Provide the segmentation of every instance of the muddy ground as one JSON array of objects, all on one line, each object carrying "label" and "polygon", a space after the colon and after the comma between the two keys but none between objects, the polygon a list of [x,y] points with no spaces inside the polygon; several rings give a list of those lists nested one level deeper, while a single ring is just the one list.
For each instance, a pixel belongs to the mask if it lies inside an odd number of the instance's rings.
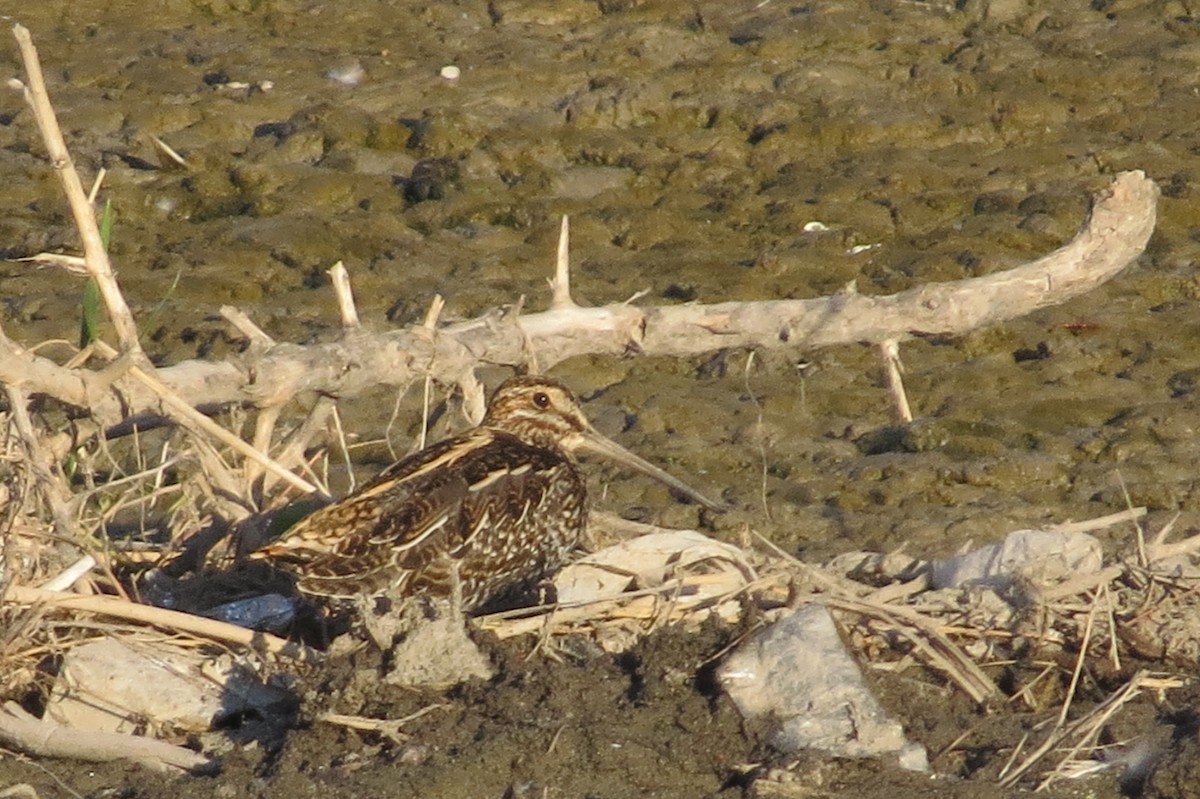
[{"label": "muddy ground", "polygon": [[[706,528],[728,538],[749,526],[799,557],[818,560],[846,550],[906,548],[916,556],[940,555],[1023,526],[1090,517],[1145,504],[1153,530],[1178,512],[1180,533],[1200,526],[1196,472],[1200,319],[1197,315],[1200,18],[1186,2],[854,2],[559,0],[335,3],[279,0],[49,1],[0,9],[32,30],[68,140],[85,175],[109,168],[103,194],[119,213],[112,253],[150,351],[163,363],[228,353],[233,335],[215,311],[233,303],[280,341],[335,337],[336,310],[324,270],[345,260],[366,323],[380,328],[419,321],[436,292],[448,298],[446,318],[465,318],[521,297],[542,308],[560,214],[573,215],[574,288],[583,302],[682,303],[820,296],[855,280],[863,293],[893,293],[919,284],[997,272],[1051,250],[1074,235],[1091,192],[1121,169],[1144,169],[1163,186],[1159,226],[1146,255],[1111,283],[1066,305],[954,340],[909,342],[902,349],[917,422],[874,447],[892,415],[872,351],[854,347],[755,358],[733,351],[701,361],[578,359],[554,370],[580,392],[602,430],[738,507]],[[660,633],[624,657],[525,658],[531,642],[492,647],[503,668],[495,681],[438,696],[334,691],[369,661],[306,678],[343,712],[401,716],[435,700],[447,706],[414,722],[406,744],[315,725],[306,709],[288,734],[233,729],[220,776],[171,780],[124,766],[0,760],[0,785],[28,781],[44,796],[229,797],[254,795],[690,797],[740,795],[748,764],[785,764],[712,688],[709,662],[739,631],[710,629],[698,634]],[[989,782],[1038,716],[982,712],[920,674],[872,678],[913,737],[930,746],[936,777],[806,755],[797,772],[812,796],[999,796]],[[15,92],[0,97],[0,256],[75,248],[75,237],[31,121]],[[59,272],[0,262],[5,333],[27,344],[76,336],[80,286]],[[1166,752],[1147,795],[1196,796],[1194,688],[1146,699],[1114,726],[1113,739],[1149,736]],[[669,526],[696,526],[698,513],[642,481],[595,467],[600,507]],[[385,435],[392,399],[347,406],[345,424],[365,440]],[[158,170],[147,136],[157,135],[188,159],[189,171]],[[1057,794],[1118,796],[1120,780],[1108,772]],[[1102,697],[1112,675],[1088,682],[1083,699]],[[0,47],[8,74],[20,73],[13,44]],[[1107,537],[1112,552],[1128,547],[1128,529]],[[390,433],[403,451],[416,420]]]}]

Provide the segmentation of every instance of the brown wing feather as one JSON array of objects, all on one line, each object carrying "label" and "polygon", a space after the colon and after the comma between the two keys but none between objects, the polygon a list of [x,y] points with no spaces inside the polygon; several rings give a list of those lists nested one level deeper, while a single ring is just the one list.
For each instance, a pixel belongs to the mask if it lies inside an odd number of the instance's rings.
[{"label": "brown wing feather", "polygon": [[[573,544],[582,529],[583,483],[570,459],[557,452],[528,446],[506,433],[478,428],[458,438],[445,441],[398,462],[350,496],[305,518],[275,543],[254,553],[298,574],[298,588],[307,593],[332,597],[350,597],[362,593],[432,591],[447,593],[450,561],[458,562],[466,593],[491,592],[494,585],[534,578],[517,572],[541,571]],[[571,540],[567,545],[547,541],[548,554],[537,552],[546,533],[544,521],[528,525],[528,520],[545,516],[545,506],[557,492],[564,495],[575,512],[549,515],[546,519],[563,520],[557,533]],[[510,543],[518,540],[530,540],[524,551]]]}]

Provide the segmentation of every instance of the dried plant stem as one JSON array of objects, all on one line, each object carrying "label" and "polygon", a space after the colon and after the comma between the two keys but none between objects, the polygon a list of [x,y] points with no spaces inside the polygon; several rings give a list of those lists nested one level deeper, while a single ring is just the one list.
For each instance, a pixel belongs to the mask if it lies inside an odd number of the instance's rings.
[{"label": "dried plant stem", "polygon": [[266,349],[276,345],[275,340],[255,324],[244,312],[233,306],[226,305],[220,308],[221,315],[250,341],[250,345],[259,349]]},{"label": "dried plant stem", "polygon": [[[255,420],[255,431],[251,446],[256,452],[265,453],[269,452],[275,428],[280,416],[282,409],[278,404],[261,407]],[[255,484],[261,476],[263,471],[262,465],[259,461],[252,459],[247,459],[243,468],[246,489],[245,496],[251,496],[254,492]],[[286,471],[291,472],[281,465]]]},{"label": "dried plant stem", "polygon": [[1097,596],[1093,594],[1082,635],[1075,667],[1062,704],[1056,726],[1061,727],[1065,724],[1078,687],[1078,683],[1087,659],[1087,655],[1091,640],[1097,608]]},{"label": "dried plant stem", "polygon": [[205,638],[237,645],[271,654],[293,658],[313,663],[321,661],[321,656],[307,647],[267,633],[250,630],[223,622],[176,611],[135,603],[114,597],[99,595],[88,596],[15,585],[10,585],[5,595],[6,602],[32,606],[40,605],[50,608],[92,613],[148,624]]},{"label": "dried plant stem", "polygon": [[348,272],[342,261],[338,261],[328,270],[335,292],[339,308],[343,328],[348,330],[357,329],[360,325],[360,320],[358,315]]},{"label": "dried plant stem", "polygon": [[820,601],[830,607],[872,617],[893,625],[893,630],[908,639],[921,654],[928,665],[942,672],[978,704],[982,705],[1000,694],[999,689],[987,674],[940,631],[936,623],[910,608],[904,606],[875,604],[861,599],[823,596]]},{"label": "dried plant stem", "polygon": [[[303,423],[289,435],[276,456],[276,461],[286,467],[298,466],[306,470],[309,475],[313,476],[304,459],[304,454],[310,443],[325,427],[330,417],[336,409],[336,402],[329,396],[319,397]],[[322,485],[321,492],[328,495],[328,490]]]},{"label": "dried plant stem", "polygon": [[[1073,758],[1083,749],[1093,745],[1103,726],[1118,709],[1141,693],[1144,687],[1153,686],[1160,687],[1183,684],[1177,680],[1162,680],[1144,671],[1140,671],[1123,686],[1085,716],[1069,724],[1058,723],[1043,742],[1031,752],[1015,767],[1008,769],[999,781],[1001,787],[1012,787],[1041,760],[1051,752],[1059,748],[1074,736],[1078,736],[1074,746],[1069,747],[1063,762]],[[1056,774],[1052,772],[1038,784],[1038,790],[1045,788],[1056,779]]]},{"label": "dried plant stem", "polygon": [[405,725],[434,711],[449,708],[447,704],[431,704],[409,715],[395,719],[379,719],[355,715],[349,715],[330,712],[324,712],[317,716],[315,720],[352,729],[375,732],[381,734],[394,741],[401,742],[408,740],[410,736],[401,731]]},{"label": "dried plant stem", "polygon": [[42,445],[29,416],[23,391],[15,385],[5,385],[12,420],[26,454],[25,461],[32,471],[53,518],[57,534],[68,540],[76,540],[78,532],[69,502],[70,491],[61,475],[56,474],[48,464],[53,463],[43,451]]},{"label": "dried plant stem", "polygon": [[879,349],[884,365],[886,382],[891,396],[898,421],[905,424],[914,420],[902,379],[903,366],[899,354],[899,342],[895,339],[889,339],[879,343]]},{"label": "dried plant stem", "polygon": [[1144,507],[1135,507],[1104,516],[1075,522],[1069,522],[1046,526],[1047,530],[1064,533],[1075,533],[1090,532],[1111,527],[1115,525],[1127,522],[1134,522],[1146,516],[1148,510]]},{"label": "dried plant stem", "polygon": [[17,23],[13,28],[29,83],[27,87],[22,86],[23,95],[33,111],[40,132],[71,209],[75,224],[83,243],[85,263],[90,275],[96,280],[123,351],[140,355],[141,351],[136,324],[115,279],[107,253],[103,245],[94,212],[67,148],[47,91],[37,52],[27,28]]},{"label": "dried plant stem", "polygon": [[14,702],[7,702],[0,709],[0,741],[7,746],[38,756],[66,757],[98,762],[120,759],[132,760],[156,771],[193,771],[210,765],[208,758],[189,749],[146,737],[117,733],[73,729],[48,720],[34,718]]},{"label": "dried plant stem", "polygon": [[556,266],[554,278],[550,282],[552,292],[551,309],[556,310],[567,310],[578,307],[572,298],[570,289],[569,246],[569,219],[568,215],[563,215],[560,227],[560,234],[556,254]]}]

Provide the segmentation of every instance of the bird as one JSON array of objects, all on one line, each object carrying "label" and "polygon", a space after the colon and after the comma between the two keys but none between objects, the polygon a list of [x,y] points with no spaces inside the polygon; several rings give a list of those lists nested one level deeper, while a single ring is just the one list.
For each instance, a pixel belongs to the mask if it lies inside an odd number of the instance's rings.
[{"label": "bird", "polygon": [[467,613],[529,588],[565,563],[585,532],[588,510],[587,487],[576,456],[585,453],[600,455],[650,477],[706,508],[719,512],[728,509],[599,433],[589,422],[577,398],[562,382],[545,376],[517,376],[502,382],[490,400],[479,426],[402,458],[350,495],[307,516],[274,541],[250,554],[250,559],[265,561],[293,576],[298,593],[319,602],[344,605],[380,595],[399,600],[417,596],[450,599]]}]

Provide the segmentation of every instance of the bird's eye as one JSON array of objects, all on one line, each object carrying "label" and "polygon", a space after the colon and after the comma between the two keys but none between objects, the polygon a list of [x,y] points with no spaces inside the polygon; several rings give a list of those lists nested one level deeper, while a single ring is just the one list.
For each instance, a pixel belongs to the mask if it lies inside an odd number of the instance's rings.
[{"label": "bird's eye", "polygon": [[540,409],[545,409],[549,407],[551,402],[549,395],[544,392],[538,392],[533,395],[532,400],[535,406]]}]

